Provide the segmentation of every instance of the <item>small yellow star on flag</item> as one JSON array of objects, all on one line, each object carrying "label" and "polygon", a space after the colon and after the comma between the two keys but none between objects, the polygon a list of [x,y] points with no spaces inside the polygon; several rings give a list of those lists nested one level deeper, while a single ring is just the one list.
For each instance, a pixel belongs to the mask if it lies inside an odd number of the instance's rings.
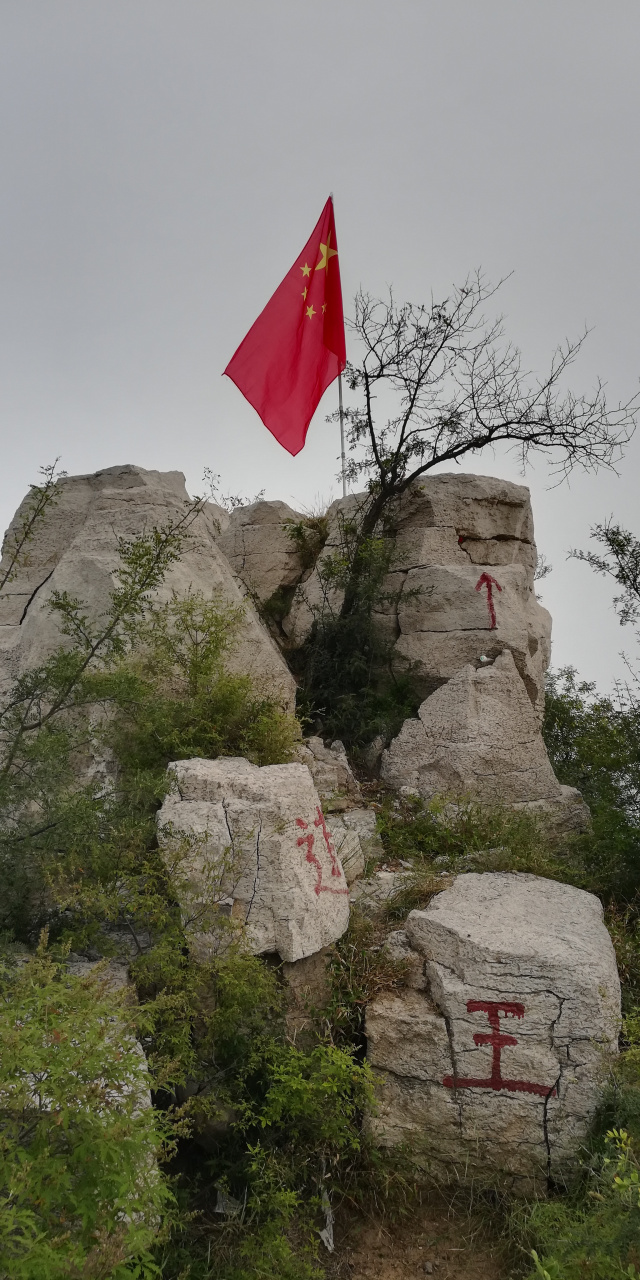
[{"label": "small yellow star on flag", "polygon": [[327,304],[326,302],[322,304],[322,313],[325,314],[327,309]]},{"label": "small yellow star on flag", "polygon": [[306,311],[307,317],[311,319],[316,313],[314,308],[311,304],[307,309],[306,307]]},{"label": "small yellow star on flag", "polygon": [[307,292],[308,294],[308,289],[305,287],[303,291],[301,296],[306,300]]},{"label": "small yellow star on flag", "polygon": [[310,271],[311,269],[306,262],[300,269],[305,277],[310,276]]}]

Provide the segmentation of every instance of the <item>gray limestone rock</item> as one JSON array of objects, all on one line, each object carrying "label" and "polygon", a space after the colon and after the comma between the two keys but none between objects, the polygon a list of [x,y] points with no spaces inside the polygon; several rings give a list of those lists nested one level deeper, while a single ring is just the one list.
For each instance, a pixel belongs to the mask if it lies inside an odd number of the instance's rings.
[{"label": "gray limestone rock", "polygon": [[327,824],[335,844],[337,852],[344,869],[347,881],[350,885],[364,874],[367,863],[372,860],[380,861],[384,853],[382,841],[377,828],[376,814],[372,809],[352,808],[340,813],[331,813],[327,820]]},{"label": "gray limestone rock", "polygon": [[[95,621],[107,606],[118,563],[118,538],[130,539],[165,523],[182,513],[187,497],[183,475],[178,472],[161,473],[129,465],[112,467],[91,475],[70,477],[60,480],[57,503],[49,508],[28,549],[28,556],[0,600],[0,687],[5,689],[25,670],[45,660],[63,641],[56,618],[47,607],[52,590],[64,591],[85,601],[90,618]],[[208,597],[217,595],[227,604],[238,605],[246,593],[233,575],[216,541],[227,514],[213,504],[207,504],[192,526],[189,540],[181,560],[170,568],[158,598],[170,599],[174,591],[179,597],[198,590]],[[250,601],[245,600],[245,619],[227,665],[231,672],[249,675],[263,694],[273,697],[289,712],[295,707],[295,683],[281,655],[260,622]],[[15,528],[25,507],[22,503],[10,528]]]},{"label": "gray limestone rock", "polygon": [[344,746],[339,740],[335,741],[327,748],[320,737],[312,737],[302,740],[296,750],[296,758],[308,767],[322,801],[330,801],[338,797],[347,797],[357,803],[361,798],[360,789],[349,764]]},{"label": "gray limestone rock", "polygon": [[406,967],[406,986],[411,989],[423,991],[428,990],[428,981],[424,972],[424,957],[412,948],[405,930],[395,930],[386,936],[385,949],[394,961],[403,963]]},{"label": "gray limestone rock", "polygon": [[518,873],[463,874],[423,910],[409,913],[400,950],[410,947],[422,960],[428,988],[380,996],[367,1009],[368,1058],[375,1069],[383,1072],[379,1088],[379,1110],[369,1123],[381,1143],[390,1146],[409,1141],[419,1162],[442,1175],[497,1178],[519,1192],[572,1177],[617,1044],[620,1022],[620,989],[612,943],[603,922],[602,904],[592,895],[568,885]]},{"label": "gray limestone rock", "polygon": [[261,602],[265,602],[279,590],[296,586],[304,571],[299,549],[287,530],[287,522],[299,522],[303,517],[282,501],[260,501],[236,509],[231,513],[227,526],[217,540],[233,571],[243,582],[252,596]]},{"label": "gray limestone rock", "polygon": [[381,915],[388,901],[408,885],[414,876],[410,870],[392,871],[384,868],[375,872],[369,879],[358,879],[351,890],[351,903],[357,906],[359,911],[366,916],[373,918]]},{"label": "gray limestone rock", "polygon": [[550,764],[539,729],[538,720],[509,650],[505,650],[494,662],[478,668],[468,664],[420,705],[417,720],[408,720],[383,757],[381,775],[385,782],[398,790],[402,788],[428,799],[437,795],[462,796],[481,802],[515,804],[544,801],[563,803],[563,793]]},{"label": "gray limestone rock", "polygon": [[332,814],[326,818],[326,823],[338,857],[344,870],[346,881],[350,885],[362,875],[365,869],[366,861],[361,842],[357,831],[345,823],[346,814]]},{"label": "gray limestone rock", "polygon": [[176,878],[185,928],[195,953],[206,956],[220,947],[220,913],[224,905],[243,928],[249,945],[254,954],[278,953],[283,960],[291,963],[318,951],[340,937],[349,923],[349,901],[347,881],[308,769],[299,763],[258,767],[243,759],[222,758],[215,760],[195,759],[177,762],[168,767],[173,786],[158,815],[159,842],[167,860],[179,862]]},{"label": "gray limestone rock", "polygon": [[315,568],[299,585],[294,595],[289,613],[284,619],[282,625],[285,633],[294,647],[302,645],[310,633],[314,620],[321,614],[339,613],[343,596],[341,590],[323,583],[319,571],[326,560],[337,553],[342,554],[344,550],[344,528],[351,522],[357,522],[367,500],[367,493],[358,493],[335,501],[327,510],[328,536]]}]

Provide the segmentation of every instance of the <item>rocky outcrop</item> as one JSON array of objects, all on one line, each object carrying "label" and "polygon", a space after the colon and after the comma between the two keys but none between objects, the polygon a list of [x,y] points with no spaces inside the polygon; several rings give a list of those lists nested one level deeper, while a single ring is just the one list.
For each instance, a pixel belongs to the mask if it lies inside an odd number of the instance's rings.
[{"label": "rocky outcrop", "polygon": [[302,577],[304,566],[299,549],[287,529],[304,518],[282,501],[259,501],[244,507],[238,507],[231,513],[226,526],[218,538],[218,542],[233,571],[243,582],[253,597],[262,603],[272,598],[278,593],[296,586]]},{"label": "rocky outcrop", "polygon": [[[180,515],[188,498],[181,472],[160,473],[133,466],[115,466],[91,475],[65,478],[59,482],[57,503],[49,508],[28,549],[28,555],[0,600],[0,686],[7,687],[22,671],[45,660],[63,642],[56,618],[47,607],[52,590],[65,591],[85,601],[90,619],[95,621],[107,606],[118,562],[118,538],[131,539]],[[216,542],[227,516],[220,508],[207,504],[192,526],[183,557],[169,570],[159,596],[162,600],[200,590],[206,597],[219,596],[223,602],[238,605],[246,595],[233,575]],[[251,603],[245,599],[245,619],[227,663],[229,671],[249,675],[263,694],[274,698],[289,712],[295,707],[295,683],[281,655],[260,622]],[[26,505],[24,500],[8,533],[19,524]]]},{"label": "rocky outcrop", "polygon": [[586,809],[577,793],[570,788],[562,788],[555,777],[539,730],[538,720],[509,650],[505,650],[492,664],[467,665],[421,704],[417,719],[408,720],[383,756],[381,775],[391,787],[404,788],[429,800],[437,795],[464,797],[484,803],[535,804],[543,817],[543,802],[562,811],[570,807]]},{"label": "rocky outcrop", "polygon": [[[550,657],[550,616],[537,601],[534,589],[534,574],[537,558],[528,488],[490,477],[457,474],[429,477],[413,484],[388,515],[384,532],[393,542],[390,571],[383,590],[388,598],[377,613],[377,623],[393,647],[396,669],[408,671],[419,693],[426,696],[465,665],[484,657],[490,659],[509,648],[531,701],[540,717],[544,698],[544,674]],[[301,644],[310,631],[314,618],[323,607],[338,612],[342,600],[339,590],[326,591],[322,581],[322,561],[344,545],[345,522],[357,521],[366,501],[365,493],[336,502],[329,510],[329,537],[314,573],[297,590],[283,627],[293,644]]]},{"label": "rocky outcrop", "polygon": [[399,958],[413,957],[408,990],[379,996],[367,1009],[366,1026],[369,1062],[382,1074],[378,1089],[378,1112],[369,1123],[380,1142],[391,1147],[408,1141],[418,1161],[441,1176],[498,1177],[516,1190],[530,1190],[533,1183],[570,1180],[601,1094],[602,1084],[617,1046],[620,1018],[620,989],[612,944],[603,922],[602,906],[594,896],[571,886],[517,873],[463,874],[425,909],[409,913],[404,932],[392,936]]},{"label": "rocky outcrop", "polygon": [[158,839],[167,859],[178,862],[175,875],[186,932],[195,954],[208,956],[221,945],[220,918],[225,909],[243,928],[250,947],[255,954],[276,953],[287,963],[312,955],[340,937],[348,925],[349,901],[346,877],[308,769],[299,763],[258,767],[243,759],[222,758],[215,761],[199,759],[182,761],[168,766],[173,785],[158,815]]}]

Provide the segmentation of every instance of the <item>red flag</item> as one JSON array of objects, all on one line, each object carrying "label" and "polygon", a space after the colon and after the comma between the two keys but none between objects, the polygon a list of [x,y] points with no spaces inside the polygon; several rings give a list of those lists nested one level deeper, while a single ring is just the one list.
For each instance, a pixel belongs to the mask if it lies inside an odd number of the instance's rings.
[{"label": "red flag", "polygon": [[330,197],[310,238],[296,261],[251,328],[224,371],[256,410],[267,428],[293,456],[303,448],[310,421],[325,390],[345,368],[346,356],[343,309],[333,203]]}]

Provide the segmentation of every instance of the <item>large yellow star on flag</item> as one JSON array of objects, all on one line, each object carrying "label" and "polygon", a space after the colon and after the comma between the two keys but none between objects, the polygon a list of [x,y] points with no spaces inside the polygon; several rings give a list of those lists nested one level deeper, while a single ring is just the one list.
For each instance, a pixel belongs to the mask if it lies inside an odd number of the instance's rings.
[{"label": "large yellow star on flag", "polygon": [[339,252],[330,246],[331,235],[331,231],[328,232],[326,244],[320,243],[320,249],[321,257],[315,268],[316,271],[322,269],[328,269],[328,265],[331,257],[336,256]]}]

